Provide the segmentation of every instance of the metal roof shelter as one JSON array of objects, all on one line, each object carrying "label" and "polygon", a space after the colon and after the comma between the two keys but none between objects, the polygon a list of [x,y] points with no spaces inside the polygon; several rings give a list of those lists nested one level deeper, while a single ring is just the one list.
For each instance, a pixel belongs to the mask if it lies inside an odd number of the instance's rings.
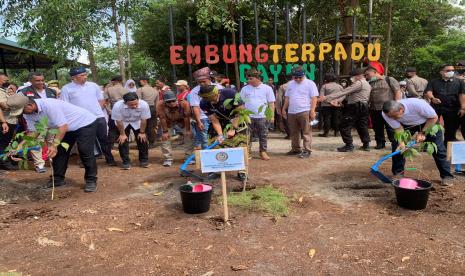
[{"label": "metal roof shelter", "polygon": [[[58,62],[53,59],[45,54],[39,52],[38,50],[21,46],[16,42],[2,38],[0,38],[0,64],[5,74],[7,69],[26,69],[29,71],[35,71],[39,68],[46,69],[52,68]],[[65,64],[69,64],[70,65],[78,63],[71,60],[67,60]],[[79,63],[79,65],[87,67],[87,65]]]}]

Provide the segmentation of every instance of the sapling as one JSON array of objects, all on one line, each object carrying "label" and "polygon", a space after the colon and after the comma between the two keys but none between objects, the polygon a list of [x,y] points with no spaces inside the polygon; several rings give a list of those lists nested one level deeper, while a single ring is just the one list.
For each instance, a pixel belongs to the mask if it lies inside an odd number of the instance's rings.
[{"label": "sapling", "polygon": [[[20,132],[15,135],[12,142],[10,144],[5,150],[5,154],[3,157],[4,160],[17,154],[18,150],[22,150],[20,158],[14,160],[18,160],[19,169],[28,170],[29,168],[27,160],[27,156],[30,149],[36,147],[44,148],[47,144],[47,137],[53,137],[59,133],[58,129],[53,129],[48,127],[48,117],[42,117],[35,125],[35,133],[37,133],[37,137],[28,136],[25,132]],[[53,165],[51,173],[52,181],[52,192],[51,199],[54,199],[55,180],[54,179]],[[53,141],[57,147],[61,146],[67,151],[69,148],[69,144],[62,142],[57,142]],[[50,164],[53,164],[51,158],[49,158]]]},{"label": "sapling", "polygon": [[[413,158],[420,155],[419,151],[426,151],[430,155],[437,153],[438,148],[435,142],[425,141],[418,144],[417,143],[418,149],[412,147],[405,149],[402,153],[403,156],[413,162]],[[394,139],[399,143],[407,144],[414,138],[409,130],[404,130],[402,131],[397,131],[394,135]],[[425,129],[425,136],[436,136],[439,131],[443,131],[443,127],[439,124],[434,124]]]}]

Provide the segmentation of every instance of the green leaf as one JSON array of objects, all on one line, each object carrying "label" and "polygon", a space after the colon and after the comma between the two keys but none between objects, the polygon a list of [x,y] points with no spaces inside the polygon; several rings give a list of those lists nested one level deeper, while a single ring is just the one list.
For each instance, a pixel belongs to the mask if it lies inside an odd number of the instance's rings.
[{"label": "green leaf", "polygon": [[17,149],[18,145],[18,142],[17,141],[13,141],[12,145],[11,143],[11,148]]},{"label": "green leaf", "polygon": [[226,99],[223,104],[225,108],[229,109],[230,107],[231,109],[231,105],[230,105],[233,100],[234,99]]},{"label": "green leaf", "polygon": [[48,131],[48,135],[49,134],[55,135],[59,133],[59,130],[57,129],[49,129]]},{"label": "green leaf", "polygon": [[258,113],[261,114],[266,105],[261,105],[258,109]]},{"label": "green leaf", "polygon": [[273,118],[274,114],[272,110],[268,105],[265,111],[265,115],[266,119],[270,120],[271,119]]},{"label": "green leaf", "polygon": [[67,152],[70,146],[69,144],[65,142],[61,142],[60,144]]}]

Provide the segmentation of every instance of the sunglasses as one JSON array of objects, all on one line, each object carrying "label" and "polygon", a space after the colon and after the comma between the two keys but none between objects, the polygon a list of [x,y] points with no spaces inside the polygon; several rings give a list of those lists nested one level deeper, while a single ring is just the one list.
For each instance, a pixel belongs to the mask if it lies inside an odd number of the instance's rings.
[{"label": "sunglasses", "polygon": [[304,77],[302,76],[295,76],[292,78],[297,79],[301,79]]},{"label": "sunglasses", "polygon": [[177,100],[171,100],[169,101],[165,101],[165,103],[169,104],[172,103],[173,103]]}]

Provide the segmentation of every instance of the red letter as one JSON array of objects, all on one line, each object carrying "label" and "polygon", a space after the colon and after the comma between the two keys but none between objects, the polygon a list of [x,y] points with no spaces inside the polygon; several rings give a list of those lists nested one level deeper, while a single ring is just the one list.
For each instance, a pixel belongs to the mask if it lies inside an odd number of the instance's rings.
[{"label": "red letter", "polygon": [[192,58],[196,59],[195,60],[195,64],[199,64],[201,61],[201,50],[200,46],[196,46],[188,45],[186,49],[187,62],[188,64],[192,64],[193,62]]},{"label": "red letter", "polygon": [[[260,44],[256,46],[255,53],[255,58],[258,63],[266,63],[268,60],[268,54],[266,51],[268,50],[268,46],[264,44]],[[261,53],[262,48],[265,52],[263,53]]]},{"label": "red letter", "polygon": [[205,59],[207,64],[215,64],[219,62],[218,47],[215,45],[206,45],[205,48]]},{"label": "red letter", "polygon": [[[232,64],[230,63],[235,63],[237,59],[237,49],[236,45],[223,45],[222,51],[223,59],[224,62],[227,63]],[[229,58],[228,55],[228,47],[231,54],[231,55]]]},{"label": "red letter", "polygon": [[[253,59],[252,52],[253,47],[251,44],[247,44],[245,47],[242,43],[240,46],[239,44],[239,59],[240,63],[251,63]],[[247,60],[245,60],[245,55],[247,55]]]},{"label": "red letter", "polygon": [[183,50],[183,46],[179,45],[173,45],[171,46],[170,47],[170,60],[171,64],[176,65],[180,65],[184,63],[184,59],[180,59],[180,53],[176,52],[178,51],[182,51]]}]

